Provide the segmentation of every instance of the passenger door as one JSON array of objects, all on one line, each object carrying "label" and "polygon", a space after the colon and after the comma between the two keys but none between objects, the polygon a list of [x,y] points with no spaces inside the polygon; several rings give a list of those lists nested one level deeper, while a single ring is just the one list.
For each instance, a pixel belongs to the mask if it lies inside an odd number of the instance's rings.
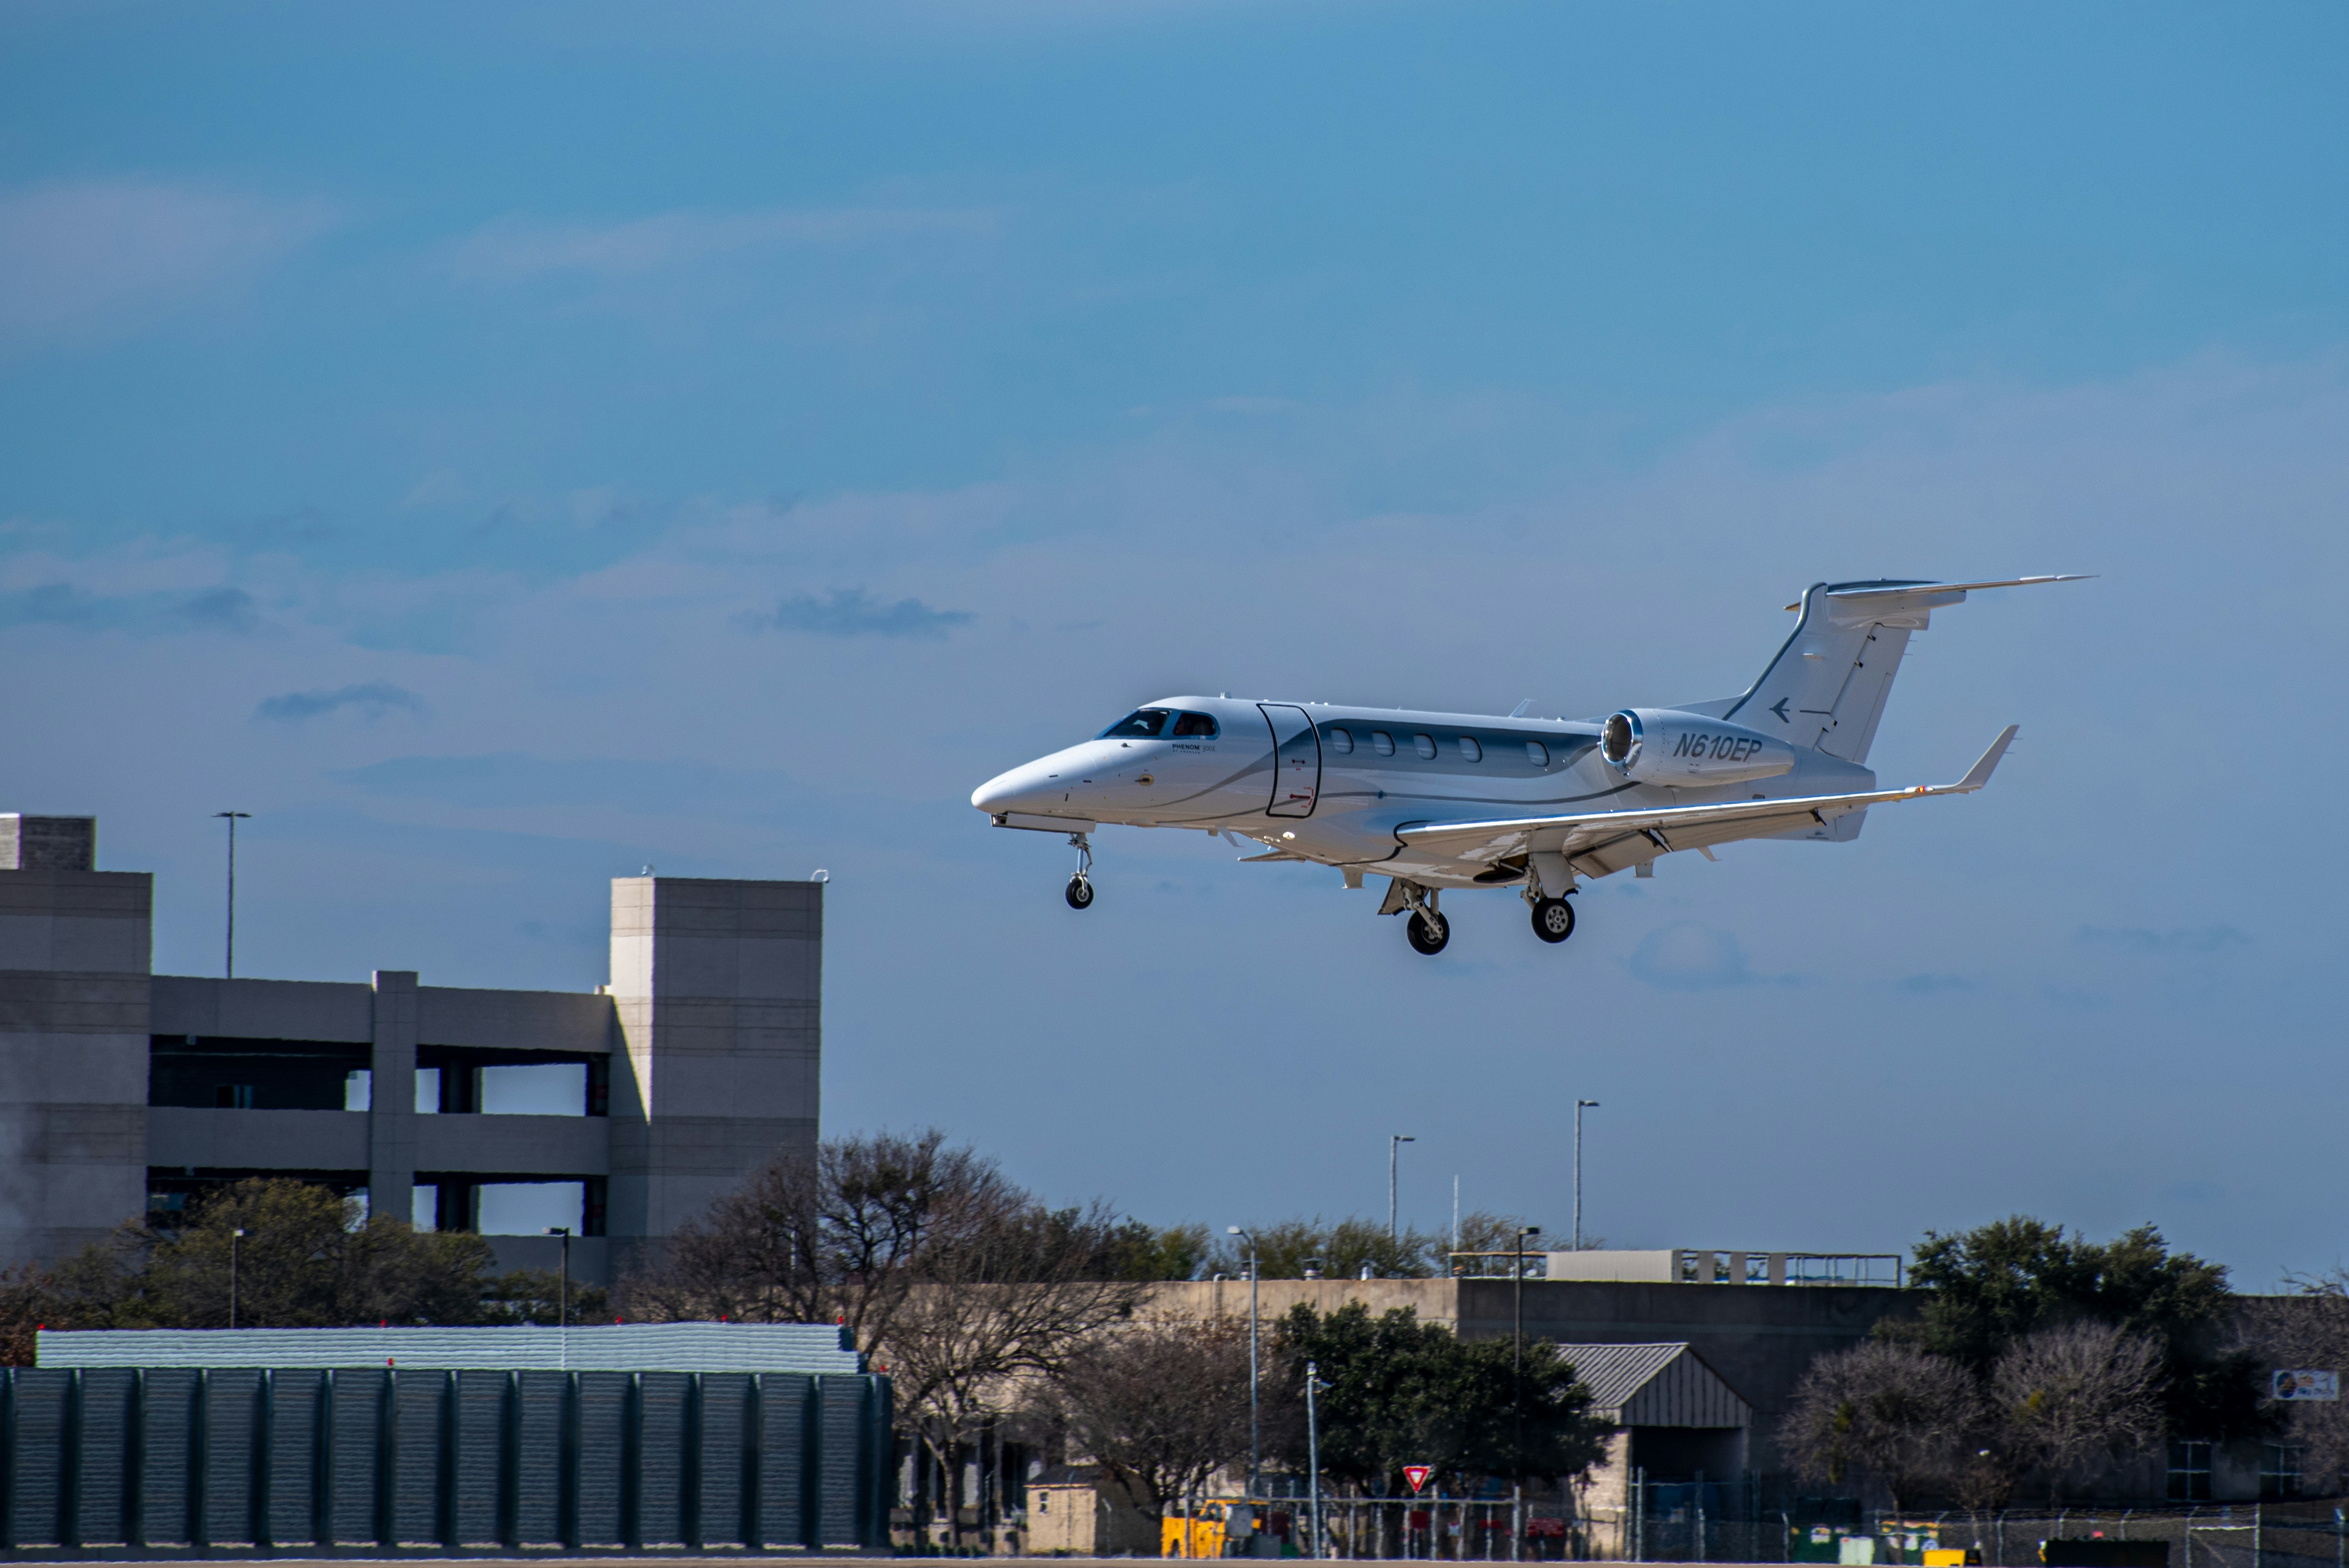
[{"label": "passenger door", "polygon": [[1258,704],[1269,725],[1273,741],[1274,776],[1268,814],[1276,817],[1305,818],[1311,814],[1317,801],[1322,765],[1318,730],[1304,709],[1289,705]]}]

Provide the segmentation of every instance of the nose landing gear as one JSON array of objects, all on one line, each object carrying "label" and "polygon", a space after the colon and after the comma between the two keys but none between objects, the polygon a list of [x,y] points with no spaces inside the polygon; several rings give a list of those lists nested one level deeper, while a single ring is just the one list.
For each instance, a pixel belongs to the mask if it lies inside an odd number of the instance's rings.
[{"label": "nose landing gear", "polygon": [[1070,843],[1080,851],[1080,867],[1069,879],[1064,891],[1064,897],[1071,909],[1081,911],[1090,907],[1095,896],[1090,876],[1092,859],[1088,836],[1082,832],[1070,835]]},{"label": "nose landing gear", "polygon": [[1392,882],[1381,913],[1410,913],[1406,924],[1406,935],[1411,946],[1420,954],[1432,956],[1442,952],[1449,941],[1449,924],[1437,909],[1438,892],[1399,877]]}]

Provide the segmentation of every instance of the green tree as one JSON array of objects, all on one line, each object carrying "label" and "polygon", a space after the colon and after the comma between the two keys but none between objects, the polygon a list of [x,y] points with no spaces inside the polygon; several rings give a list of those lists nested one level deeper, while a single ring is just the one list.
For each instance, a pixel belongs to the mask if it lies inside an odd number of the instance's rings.
[{"label": "green tree", "polygon": [[1129,1217],[1109,1235],[1102,1264],[1106,1277],[1133,1281],[1184,1281],[1196,1278],[1211,1255],[1208,1229],[1204,1223],[1155,1227]]},{"label": "green tree", "polygon": [[218,1327],[229,1323],[233,1257],[238,1324],[246,1326],[336,1326],[378,1323],[472,1324],[481,1320],[482,1277],[494,1257],[488,1242],[467,1233],[417,1233],[406,1222],[365,1214],[362,1204],[310,1183],[284,1179],[249,1179],[210,1193],[174,1230],[132,1222],[57,1266],[49,1287],[49,1325],[75,1328]]},{"label": "green tree", "polygon": [[[1320,1461],[1325,1474],[1391,1496],[1402,1489],[1404,1465],[1426,1463],[1450,1480],[1490,1475],[1552,1479],[1580,1472],[1601,1457],[1600,1428],[1589,1413],[1589,1395],[1554,1343],[1542,1339],[1525,1344],[1521,1371],[1514,1368],[1510,1340],[1464,1342],[1441,1325],[1422,1323],[1410,1306],[1373,1317],[1362,1303],[1351,1303],[1324,1316],[1302,1303],[1278,1322],[1276,1335],[1283,1399],[1293,1418],[1302,1413],[1304,1368],[1310,1360],[1329,1388],[1319,1396]],[[1283,1422],[1280,1445],[1292,1463],[1307,1462],[1307,1436],[1301,1425]]]},{"label": "green tree", "polygon": [[1918,1315],[1879,1324],[1878,1336],[1954,1358],[1985,1377],[2010,1346],[2033,1333],[2081,1321],[2106,1324],[2150,1339],[2161,1349],[2163,1398],[2169,1430],[2200,1439],[2227,1439],[2260,1430],[2256,1357],[2227,1346],[2233,1305],[2224,1266],[2169,1250],[2157,1227],[2139,1226],[2107,1243],[2096,1243],[2027,1216],[2016,1215],[1951,1235],[1930,1233],[1915,1251],[1908,1283],[1923,1293]]},{"label": "green tree", "polygon": [[[483,1281],[479,1293],[481,1322],[495,1325],[532,1325],[552,1326],[565,1321],[563,1299],[564,1282],[558,1270],[523,1268]],[[574,1275],[568,1282],[568,1322],[573,1326],[607,1324],[614,1321],[609,1292],[605,1287],[584,1283]]]},{"label": "green tree", "polygon": [[[1446,1238],[1411,1229],[1391,1238],[1384,1224],[1353,1217],[1330,1223],[1319,1218],[1295,1219],[1257,1228],[1254,1233],[1262,1277],[1271,1279],[1304,1278],[1308,1262],[1317,1262],[1327,1278],[1355,1278],[1366,1264],[1376,1278],[1424,1278],[1437,1273],[1434,1262],[1446,1249]],[[1244,1239],[1228,1237],[1209,1260],[1214,1270],[1234,1277],[1244,1277],[1248,1253]]]}]

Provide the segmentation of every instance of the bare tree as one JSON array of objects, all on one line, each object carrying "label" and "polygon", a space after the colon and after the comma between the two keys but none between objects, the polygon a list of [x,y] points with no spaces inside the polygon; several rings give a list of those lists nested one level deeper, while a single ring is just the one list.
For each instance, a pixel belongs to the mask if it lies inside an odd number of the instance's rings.
[{"label": "bare tree", "polygon": [[989,1217],[1030,1202],[989,1160],[967,1148],[949,1148],[944,1133],[934,1129],[912,1135],[877,1134],[826,1140],[812,1152],[781,1152],[701,1217],[678,1227],[662,1262],[627,1282],[627,1307],[638,1315],[656,1318],[846,1324],[860,1347],[871,1352],[887,1339],[897,1313],[937,1255],[967,1244]]},{"label": "bare tree", "polygon": [[2051,1504],[2061,1505],[2065,1486],[2082,1478],[2094,1464],[2144,1451],[2161,1432],[2161,1347],[2151,1339],[2109,1325],[2077,1322],[2036,1331],[2014,1342],[2002,1354],[1991,1377],[1992,1412],[2002,1440],[2016,1459],[2045,1479]]},{"label": "bare tree", "polygon": [[1196,1492],[1215,1471],[1247,1454],[1249,1439],[1247,1334],[1244,1321],[1228,1318],[1154,1323],[1097,1336],[1069,1354],[1057,1378],[1057,1400],[1071,1441],[1144,1506],[1164,1513],[1175,1500]]},{"label": "bare tree", "polygon": [[[945,1217],[950,1236],[924,1255],[921,1284],[899,1303],[881,1346],[903,1410],[918,1437],[958,1488],[962,1446],[1027,1405],[1036,1382],[1061,1375],[1081,1344],[1132,1316],[1149,1291],[1148,1282],[1106,1278],[1115,1227],[1112,1213],[1099,1203],[1083,1211],[1047,1211],[1021,1194],[1018,1203]],[[956,1546],[960,1546],[959,1498],[951,1514]]]},{"label": "bare tree", "polygon": [[1895,1510],[1909,1507],[1926,1487],[1960,1474],[1982,1407],[1972,1374],[1950,1358],[1881,1341],[1869,1341],[1816,1359],[1803,1376],[1781,1429],[1781,1442],[1805,1479],[1836,1484],[1869,1483],[1887,1492]]},{"label": "bare tree", "polygon": [[[1025,1387],[1059,1370],[1079,1342],[1132,1314],[1150,1286],[1143,1278],[1125,1279],[1134,1239],[1104,1206],[1050,1212],[1003,1175],[995,1162],[930,1130],[911,1136],[882,1134],[824,1141],[812,1154],[784,1153],[678,1233],[659,1265],[629,1280],[627,1310],[649,1318],[843,1323],[895,1383],[901,1425],[923,1444],[958,1492],[965,1444],[1024,1405]],[[919,1524],[926,1529],[926,1491],[915,1501]],[[947,1500],[959,1533],[958,1495]]]}]

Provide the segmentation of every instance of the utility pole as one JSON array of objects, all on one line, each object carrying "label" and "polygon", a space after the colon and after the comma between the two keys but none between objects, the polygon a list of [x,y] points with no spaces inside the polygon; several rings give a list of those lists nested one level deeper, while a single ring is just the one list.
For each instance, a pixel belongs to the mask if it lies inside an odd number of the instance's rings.
[{"label": "utility pole", "polygon": [[1251,1440],[1248,1488],[1251,1500],[1260,1494],[1260,1428],[1257,1284],[1260,1272],[1257,1243],[1253,1233],[1237,1226],[1228,1226],[1227,1234],[1243,1237],[1248,1245],[1248,1275],[1250,1284],[1249,1354],[1250,1422]]},{"label": "utility pole", "polygon": [[1392,1242],[1398,1236],[1397,1215],[1397,1174],[1400,1142],[1416,1140],[1412,1135],[1391,1134],[1390,1180],[1390,1238]]},{"label": "utility pole", "polygon": [[228,1326],[232,1329],[238,1327],[239,1291],[239,1256],[242,1239],[248,1233],[245,1228],[238,1227],[232,1230],[232,1244],[229,1318]]},{"label": "utility pole", "polygon": [[251,813],[240,811],[223,811],[213,814],[216,818],[227,820],[228,830],[226,949],[224,970],[225,977],[233,979],[236,839],[236,824],[238,820],[250,819]]},{"label": "utility pole", "polygon": [[1573,1249],[1578,1252],[1582,1250],[1582,1143],[1583,1112],[1586,1109],[1597,1109],[1600,1102],[1578,1099],[1576,1103],[1574,1140],[1574,1186]]}]

